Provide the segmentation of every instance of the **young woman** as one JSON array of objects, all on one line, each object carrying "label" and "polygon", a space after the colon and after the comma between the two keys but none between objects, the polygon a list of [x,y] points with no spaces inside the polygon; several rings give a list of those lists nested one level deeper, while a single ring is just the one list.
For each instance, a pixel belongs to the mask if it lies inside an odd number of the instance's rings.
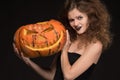
[{"label": "young woman", "polygon": [[32,67],[35,71],[46,79],[53,80],[89,80],[90,76],[92,73],[103,51],[108,47],[111,42],[111,35],[109,30],[110,24],[110,17],[104,4],[103,4],[98,0],[67,0],[65,3],[64,10],[63,8],[62,16],[60,16],[60,20],[66,27],[67,41],[63,49],[62,49],[60,54],[56,54],[55,60],[54,60],[50,70],[46,70],[42,69],[39,65],[35,64],[32,60],[28,58],[23,56],[22,53],[18,53],[17,49],[14,44],[14,48],[20,58],[27,64]]}]

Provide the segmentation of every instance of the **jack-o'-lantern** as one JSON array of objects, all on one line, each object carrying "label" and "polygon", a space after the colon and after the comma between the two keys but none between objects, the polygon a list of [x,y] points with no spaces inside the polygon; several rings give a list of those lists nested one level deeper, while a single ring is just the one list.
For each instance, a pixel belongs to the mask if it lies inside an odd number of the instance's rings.
[{"label": "jack-o'-lantern", "polygon": [[34,58],[38,57],[49,56],[54,54],[60,51],[63,47],[66,41],[66,33],[64,25],[60,22],[56,20],[52,19],[48,21],[39,22],[37,23],[24,25],[19,28],[18,29],[15,33],[14,37],[14,41],[16,46],[18,49],[18,51],[23,52],[23,55],[30,58]]}]

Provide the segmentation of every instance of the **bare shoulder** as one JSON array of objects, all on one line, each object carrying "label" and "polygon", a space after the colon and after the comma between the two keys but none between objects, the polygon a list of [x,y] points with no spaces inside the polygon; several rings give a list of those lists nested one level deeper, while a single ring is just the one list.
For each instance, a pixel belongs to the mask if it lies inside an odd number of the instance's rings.
[{"label": "bare shoulder", "polygon": [[91,43],[87,48],[88,53],[89,51],[95,53],[95,54],[103,52],[102,51],[103,46],[102,43],[100,41],[96,41],[96,42]]},{"label": "bare shoulder", "polygon": [[93,50],[94,60],[95,58],[94,62],[96,65],[98,61],[102,52],[103,46],[103,44],[99,41],[95,41],[97,42],[93,43],[92,47],[93,46],[92,52]]},{"label": "bare shoulder", "polygon": [[95,47],[96,49],[99,48],[97,49],[102,49],[103,45],[100,41],[97,41],[91,44],[91,46]]},{"label": "bare shoulder", "polygon": [[85,55],[88,56],[90,57],[88,58],[90,58],[94,61],[92,62],[96,64],[97,63],[102,52],[102,48],[103,46],[101,42],[100,41],[96,41],[96,42],[91,43],[87,48],[85,51]]}]

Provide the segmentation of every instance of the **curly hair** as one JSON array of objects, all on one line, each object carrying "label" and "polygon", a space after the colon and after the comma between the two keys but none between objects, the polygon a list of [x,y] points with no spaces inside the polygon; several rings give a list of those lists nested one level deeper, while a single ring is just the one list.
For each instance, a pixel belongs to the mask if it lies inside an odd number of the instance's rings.
[{"label": "curly hair", "polygon": [[103,45],[103,49],[106,49],[108,47],[112,40],[112,38],[109,28],[110,30],[110,16],[105,5],[103,4],[105,3],[103,3],[98,0],[66,0],[64,7],[64,9],[62,9],[62,13],[60,14],[60,18],[61,22],[65,25],[66,29],[68,29],[70,33],[71,39],[73,42],[76,38],[76,33],[77,35],[76,31],[71,28],[69,24],[68,17],[68,12],[74,9],[75,8],[77,8],[79,11],[84,13],[88,15],[89,25],[89,26],[86,32],[81,35],[84,40],[85,42],[86,40],[85,44],[87,42],[91,42],[95,40],[95,39],[100,41]]}]

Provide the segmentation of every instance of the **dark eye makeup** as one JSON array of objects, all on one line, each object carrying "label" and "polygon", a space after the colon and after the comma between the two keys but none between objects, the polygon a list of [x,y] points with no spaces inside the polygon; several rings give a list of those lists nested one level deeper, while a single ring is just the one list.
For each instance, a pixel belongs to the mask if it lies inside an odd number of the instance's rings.
[{"label": "dark eye makeup", "polygon": [[77,19],[80,20],[84,17],[82,16],[77,16]]}]

